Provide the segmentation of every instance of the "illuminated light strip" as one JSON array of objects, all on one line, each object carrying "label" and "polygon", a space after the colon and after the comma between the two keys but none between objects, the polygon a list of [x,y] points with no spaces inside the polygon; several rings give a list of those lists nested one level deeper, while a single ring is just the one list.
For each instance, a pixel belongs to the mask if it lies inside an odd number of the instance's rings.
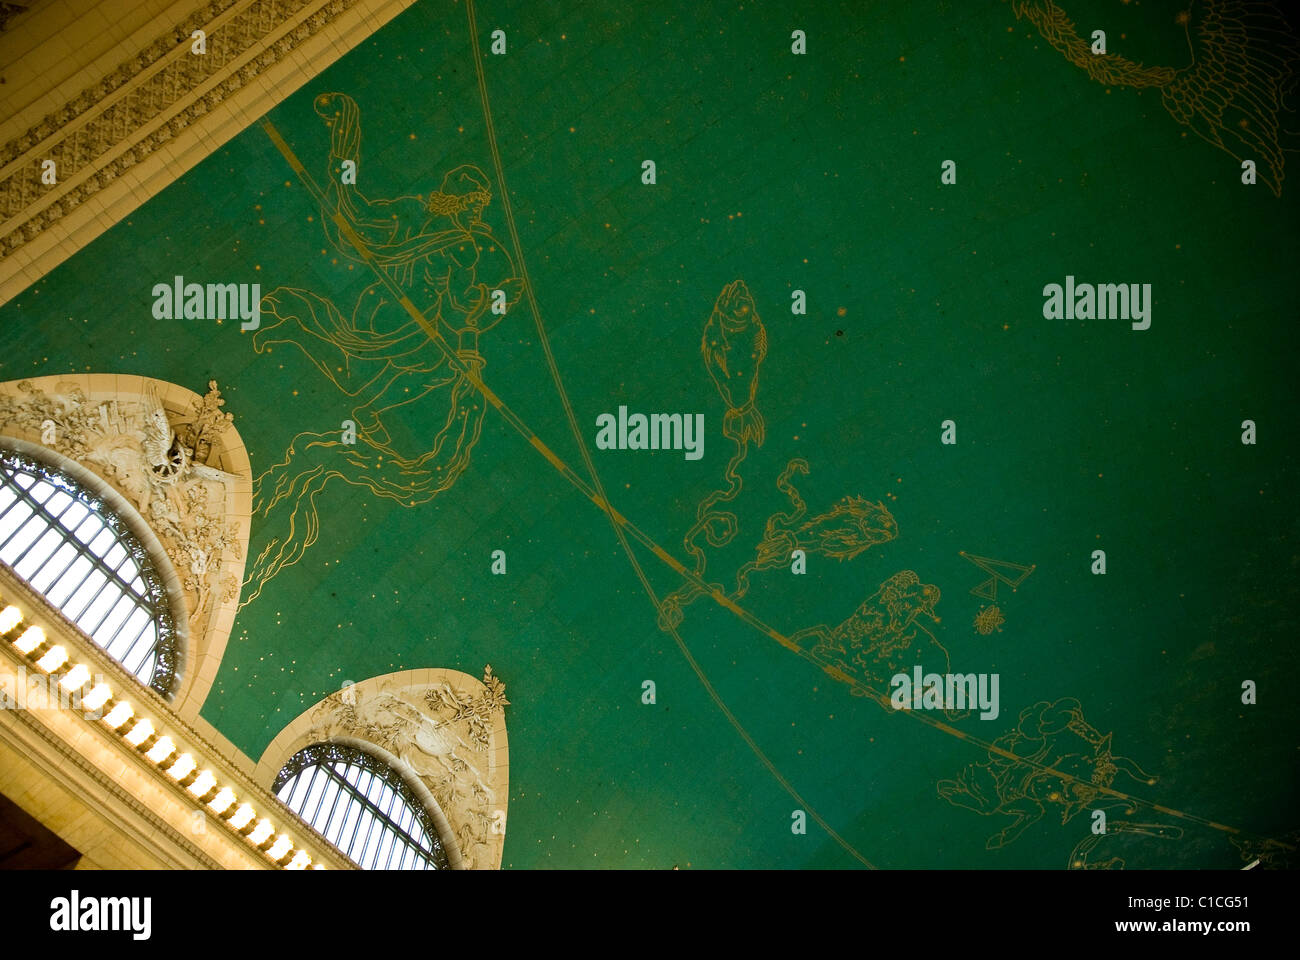
[{"label": "illuminated light strip", "polygon": [[7,634],[18,626],[22,621],[22,613],[16,606],[10,605],[4,608],[0,613],[0,635]]},{"label": "illuminated light strip", "polygon": [[124,740],[134,748],[138,748],[155,733],[153,722],[145,718],[137,721],[130,731],[124,735]]},{"label": "illuminated light strip", "polygon": [[60,686],[71,692],[79,691],[84,688],[91,678],[90,670],[83,664],[77,663],[60,681]]},{"label": "illuminated light strip", "polygon": [[197,765],[190,753],[183,753],[176,758],[166,771],[174,780],[181,781],[190,776],[196,768]]},{"label": "illuminated light strip", "polygon": [[271,836],[275,832],[274,828],[268,820],[262,819],[248,836],[249,842],[255,846],[261,847]]},{"label": "illuminated light strip", "polygon": [[37,662],[37,666],[46,673],[52,673],[67,663],[69,658],[66,648],[61,645],[54,645]]},{"label": "illuminated light strip", "polygon": [[119,730],[131,719],[134,714],[133,708],[127,703],[123,701],[118,701],[112,709],[104,718],[104,723],[113,729]]},{"label": "illuminated light strip", "polygon": [[268,857],[277,862],[287,856],[293,848],[293,844],[290,838],[281,833],[267,852]]},{"label": "illuminated light strip", "polygon": [[29,655],[45,643],[45,633],[39,626],[30,626],[23,634],[13,641],[15,647],[24,655]]},{"label": "illuminated light strip", "polygon": [[176,751],[176,747],[170,737],[163,735],[145,755],[154,764],[161,767],[162,763]]},{"label": "illuminated light strip", "polygon": [[88,712],[97,712],[106,702],[112,698],[112,690],[106,683],[100,682],[81,700],[81,708]]},{"label": "illuminated light strip", "polygon": [[241,832],[254,820],[256,815],[252,808],[249,804],[243,803],[227,821],[232,828]]},{"label": "illuminated light strip", "polygon": [[[111,701],[113,708],[101,719],[131,747],[145,752],[144,756],[201,802],[208,796],[207,805],[235,833],[283,869],[328,869],[317,862],[287,834],[279,832],[269,819],[263,817],[250,830],[249,825],[258,817],[248,802],[241,803],[232,787],[220,784],[209,769],[193,776],[198,764],[190,752],[177,753],[178,747],[170,736],[160,736],[151,718],[136,715],[133,705],[115,697],[108,683],[100,681],[79,701],[80,709],[89,719]],[[17,651],[50,675],[70,661],[68,650],[62,645],[53,645],[37,658],[37,654],[49,641],[41,626],[30,624],[11,642]],[[82,691],[91,679],[90,668],[78,662],[58,682],[69,692]],[[12,633],[24,622],[23,613],[16,605],[10,604],[0,609],[0,638]],[[231,808],[236,808],[233,815],[222,817]]]},{"label": "illuminated light strip", "polygon": [[199,775],[187,788],[195,797],[200,799],[215,789],[216,785],[216,780],[213,774],[208,770],[204,770]]}]

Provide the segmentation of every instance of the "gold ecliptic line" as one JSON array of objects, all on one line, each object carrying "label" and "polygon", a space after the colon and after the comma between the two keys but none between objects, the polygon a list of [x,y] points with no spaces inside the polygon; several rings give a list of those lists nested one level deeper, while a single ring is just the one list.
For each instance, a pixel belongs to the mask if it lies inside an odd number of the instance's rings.
[{"label": "gold ecliptic line", "polygon": [[[720,591],[699,579],[588,484],[535,434],[483,381],[477,372],[461,362],[437,329],[433,327],[411,301],[374,262],[364,243],[336,211],[331,218],[379,278],[388,285],[395,298],[446,355],[448,362],[472,383],[492,406],[579,491],[609,516],[617,526],[633,536],[680,576],[693,581],[699,589],[742,620],[794,653],[816,665],[860,695],[873,698],[893,715],[902,714],[1007,759],[1023,763],[1028,762],[983,739],[967,733],[921,711],[894,711],[888,697],[863,685],[837,668],[824,665],[797,643],[737,604]],[[1232,834],[1242,834],[1239,829],[1152,802],[1109,787],[1100,787],[1098,792]],[[270,120],[263,120],[263,129],[319,204],[324,195]],[[1071,781],[1080,779],[1066,772],[1033,762],[1028,763],[1038,770]]]}]

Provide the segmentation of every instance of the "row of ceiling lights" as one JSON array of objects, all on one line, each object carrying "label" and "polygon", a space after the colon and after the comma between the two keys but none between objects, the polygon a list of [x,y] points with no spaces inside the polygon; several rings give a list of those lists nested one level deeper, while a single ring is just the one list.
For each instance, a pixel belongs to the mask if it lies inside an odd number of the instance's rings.
[{"label": "row of ceiling lights", "polygon": [[[125,743],[176,782],[229,829],[284,869],[323,869],[284,832],[278,832],[269,818],[259,818],[250,803],[240,801],[232,787],[221,784],[211,770],[200,768],[192,753],[160,730],[149,717],[138,715],[135,708],[101,679],[86,691],[92,680],[91,670],[83,663],[76,663],[56,679],[60,688],[76,699],[76,706],[92,721],[98,719],[121,737]],[[23,627],[25,617],[19,608],[11,604],[0,610],[0,636],[43,672],[52,676],[69,664],[69,653],[63,645],[50,644],[42,627],[32,624]]]}]

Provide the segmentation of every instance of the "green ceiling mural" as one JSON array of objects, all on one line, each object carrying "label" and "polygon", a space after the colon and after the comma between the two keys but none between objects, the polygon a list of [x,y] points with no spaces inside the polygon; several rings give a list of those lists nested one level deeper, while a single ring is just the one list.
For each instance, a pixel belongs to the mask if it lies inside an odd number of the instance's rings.
[{"label": "green ceiling mural", "polygon": [[[1188,104],[1177,72],[1202,36],[1166,11],[1071,3],[1067,22],[1051,4],[910,4],[865,14],[858,4],[728,5],[475,3],[474,43],[464,3],[422,0],[67,263],[0,309],[0,379],[85,371],[145,374],[199,389],[217,379],[258,476],[248,570],[235,631],[203,715],[253,758],[297,714],[348,681],[422,665],[495,672],[509,685],[510,793],[507,867],[1012,867],[1237,865],[1295,829],[1297,708],[1289,690],[1297,602],[1295,384],[1290,357],[1297,209],[1265,112],[1213,116]],[[259,285],[258,316],[216,318],[154,308],[178,276],[186,283]],[[1263,90],[1274,82],[1250,36],[1202,60],[1246,71]],[[1078,50],[1097,22],[1131,68],[1098,74]],[[970,687],[929,684],[929,674],[972,674]],[[1048,284],[1060,284],[1070,312],[1052,312]],[[1260,182],[1244,185],[1240,160],[1253,156]]]}]

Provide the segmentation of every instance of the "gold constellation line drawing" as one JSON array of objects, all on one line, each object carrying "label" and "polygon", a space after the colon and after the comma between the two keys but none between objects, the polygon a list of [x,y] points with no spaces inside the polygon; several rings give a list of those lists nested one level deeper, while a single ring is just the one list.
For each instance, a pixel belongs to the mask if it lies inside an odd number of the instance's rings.
[{"label": "gold constellation line drawing", "polygon": [[[683,547],[695,560],[694,573],[703,578],[708,557],[697,542],[702,532],[711,548],[730,545],[739,531],[739,521],[734,512],[716,509],[716,504],[733,502],[743,488],[743,478],[736,472],[747,456],[749,441],[761,446],[765,426],[756,405],[758,367],[767,353],[767,336],[752,296],[741,279],[724,287],[703,330],[702,352],[706,369],[727,406],[723,434],[733,440],[736,449],[724,472],[729,485],[712,493],[698,504],[696,521],[683,538]],[[735,600],[747,595],[751,573],[774,569],[789,564],[796,549],[807,555],[820,554],[844,563],[870,547],[894,539],[898,532],[896,521],[882,501],[874,503],[861,496],[844,496],[826,511],[806,521],[807,506],[791,479],[795,473],[808,474],[811,468],[805,459],[791,458],[775,483],[791,504],[791,512],[776,512],[768,518],[754,559],[743,564],[736,573]],[[665,598],[659,609],[659,625],[664,631],[681,623],[684,609],[702,594],[695,585],[687,581]]]},{"label": "gold constellation line drawing", "polygon": [[[824,663],[790,638],[773,629],[686,568],[614,507],[604,495],[584,443],[580,445],[593,482],[589,484],[560,458],[483,382],[478,370],[470,369],[457,358],[439,331],[433,327],[408,298],[397,289],[396,298],[446,356],[449,364],[467,379],[499,413],[575,487],[608,516],[653,602],[654,596],[625,538],[629,535],[652,551],[661,561],[748,624],[845,683],[857,694],[874,698],[888,709],[889,698],[869,689],[837,667]],[[712,698],[755,753],[797,801],[799,797],[743,729],[718,696],[674,628],[673,635]],[[1097,792],[1151,807],[1162,812],[1234,834],[1241,833],[1234,828],[1130,796],[1110,787],[1099,787]],[[914,711],[901,711],[917,720],[999,755],[1007,751],[928,715]],[[320,191],[269,120],[262,126],[310,191],[319,198]],[[377,275],[384,276],[377,262],[337,211],[331,217]],[[471,40],[486,110],[486,90],[482,74],[471,2],[466,4],[471,26]],[[1077,777],[1010,754],[1006,758],[1027,763],[1032,767],[1073,782]],[[810,815],[848,851],[864,863],[868,863],[811,810]],[[524,280],[524,291],[540,325],[532,290],[521,261],[520,270]],[[488,111],[488,133],[499,175],[500,163]],[[548,343],[543,343],[554,376],[558,377]],[[517,251],[518,241],[511,217],[506,215]],[[503,206],[508,206],[508,196],[503,189]],[[577,436],[576,419],[570,420]]]},{"label": "gold constellation line drawing", "polygon": [[939,797],[984,816],[1009,816],[1012,821],[988,839],[985,847],[998,850],[1018,837],[1023,831],[1043,817],[1049,805],[1059,809],[1062,825],[1096,804],[1120,772],[1151,786],[1158,779],[1144,772],[1133,760],[1113,753],[1111,732],[1103,735],[1085,719],[1079,701],[1068,696],[1054,702],[1042,701],[1021,710],[1016,727],[993,742],[1000,749],[990,752],[986,759],[970,764],[954,779],[940,780],[937,786]]},{"label": "gold constellation line drawing", "polygon": [[[294,565],[315,542],[320,531],[315,499],[333,480],[341,481],[412,508],[451,488],[466,469],[481,435],[486,407],[470,376],[485,367],[479,339],[502,319],[523,288],[512,261],[482,218],[493,195],[485,174],[472,164],[454,167],[428,196],[370,199],[340,176],[344,164],[360,161],[361,119],[357,103],[344,93],[330,92],[316,96],[312,105],[330,131],[328,191],[314,191],[330,243],[348,260],[364,259],[380,277],[362,291],[348,316],[328,298],[298,287],[278,287],[263,297],[264,307],[275,319],[253,334],[254,352],[269,352],[273,344],[295,345],[353,406],[356,444],[344,441],[339,431],[298,433],[282,459],[254,479],[253,510],[271,534],[248,570],[241,607],[253,602],[284,567]],[[425,450],[404,450],[390,436],[393,421],[410,408],[423,413],[434,406],[443,423]],[[455,340],[459,367],[452,364],[400,301],[417,302],[422,320]],[[494,293],[500,300],[497,309],[488,309]]]},{"label": "gold constellation line drawing", "polygon": [[1037,565],[1023,565],[974,555],[959,550],[960,555],[974,564],[990,576],[989,580],[982,582],[969,591],[972,595],[993,601],[997,601],[997,587],[1000,582],[1011,588],[1014,592],[1035,569]]},{"label": "gold constellation line drawing", "polygon": [[[1016,755],[991,742],[957,728],[925,711],[893,711],[888,695],[870,688],[835,665],[820,660],[815,654],[736,603],[722,591],[702,581],[619,510],[554,452],[482,379],[479,372],[463,364],[442,335],[399,289],[393,294],[459,372],[466,376],[489,404],[574,487],[608,516],[621,535],[633,537],[680,577],[693,581],[700,591],[748,625],[845,684],[856,695],[872,698],[889,713],[909,717],[997,756],[1025,763],[1032,768],[1073,782],[1074,775]],[[810,808],[772,763],[718,696],[674,628],[673,632],[690,664],[713,699],[751,749],[783,787],[838,844],[866,866],[872,865]],[[1098,786],[1096,792],[1234,835],[1245,835],[1240,829],[1130,795],[1109,786]],[[265,119],[261,126],[306,187],[317,199],[323,194],[271,121]],[[334,214],[340,229],[378,276],[383,277],[361,238],[355,236],[344,219]],[[525,294],[531,293],[525,279]]]},{"label": "gold constellation line drawing", "polygon": [[[727,408],[723,419],[723,433],[735,446],[723,475],[728,485],[711,493],[697,505],[696,521],[683,538],[683,547],[694,559],[694,573],[704,576],[708,557],[697,541],[702,533],[710,546],[716,549],[729,545],[738,533],[738,518],[729,510],[717,509],[718,505],[734,501],[743,490],[743,480],[737,471],[747,457],[750,441],[761,447],[765,434],[765,424],[757,405],[758,373],[767,351],[767,334],[751,294],[741,278],[723,288],[704,327],[701,349],[704,364]],[[659,604],[659,623],[662,630],[681,623],[683,608],[700,595],[691,583],[684,583]]]},{"label": "gold constellation line drawing", "polygon": [[[667,553],[618,513],[608,499],[574,412],[553,354],[533,288],[529,279],[507,189],[491,111],[480,47],[473,0],[465,0],[470,42],[483,111],[486,131],[498,180],[502,187],[503,207],[512,242],[524,280],[527,299],[554,384],[593,487],[591,499],[604,511],[622,548],[644,591],[657,612],[662,610],[662,604],[627,539],[627,533],[635,531],[644,542],[652,543],[657,556],[668,557]],[[667,628],[683,656],[710,698],[745,743],[778,783],[839,846],[869,869],[875,866],[846,840],[801,796],[760,747],[723,700],[696,660],[676,626],[670,623]],[[534,436],[531,442],[571,479],[579,481],[583,490],[587,485]]]},{"label": "gold constellation line drawing", "polygon": [[1285,158],[1279,114],[1288,108],[1285,99],[1295,86],[1294,66],[1300,53],[1300,46],[1286,19],[1271,4],[1241,0],[1201,0],[1194,33],[1190,10],[1181,11],[1174,19],[1184,30],[1191,59],[1185,67],[1145,66],[1113,54],[1094,55],[1062,7],[1052,0],[1012,0],[1015,17],[1030,20],[1048,42],[1093,79],[1110,86],[1158,87],[1166,110],[1181,125],[1238,160],[1258,160],[1260,176],[1276,196],[1281,196]]}]

